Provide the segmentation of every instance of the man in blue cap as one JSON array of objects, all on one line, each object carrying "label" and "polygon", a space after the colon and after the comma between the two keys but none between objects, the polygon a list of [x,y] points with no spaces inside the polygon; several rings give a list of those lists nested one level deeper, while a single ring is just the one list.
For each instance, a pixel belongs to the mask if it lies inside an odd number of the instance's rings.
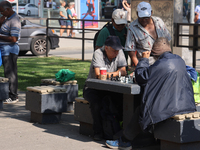
[{"label": "man in blue cap", "polygon": [[[107,76],[111,77],[112,74],[114,77],[119,75],[119,72],[121,72],[121,75],[126,75],[126,67],[127,65],[125,57],[123,54],[122,46],[119,37],[115,36],[108,36],[103,47],[98,49],[94,52],[92,60],[88,77],[88,79],[91,78],[99,79],[100,77],[100,68],[103,68],[102,67],[107,69]],[[87,88],[87,86],[85,86],[83,90],[83,96],[85,99],[89,101],[93,120],[94,140],[100,140],[103,138],[108,138],[104,136],[102,121],[101,113],[100,113],[103,108],[103,103],[102,105],[103,98],[104,100],[106,96],[110,98],[112,102],[113,98],[117,108],[118,106],[122,107],[122,95],[118,93],[116,93],[105,91],[98,90]]]}]

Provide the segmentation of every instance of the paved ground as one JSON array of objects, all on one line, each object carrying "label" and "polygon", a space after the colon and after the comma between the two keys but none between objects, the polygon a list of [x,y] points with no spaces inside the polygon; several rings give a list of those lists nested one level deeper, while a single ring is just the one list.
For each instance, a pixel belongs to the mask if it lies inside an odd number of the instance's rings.
[{"label": "paved ground", "polygon": [[[104,145],[105,141],[99,142],[94,142],[91,137],[84,136],[79,134],[79,122],[75,121],[74,118],[73,113],[63,113],[61,122],[58,124],[43,124],[34,123],[30,122],[30,111],[25,109],[25,93],[20,91],[19,96],[20,101],[15,104],[10,104],[4,105],[4,109],[0,111],[0,149],[3,150],[104,150],[109,149]],[[152,146],[138,149],[136,150],[159,150],[159,146]]]}]

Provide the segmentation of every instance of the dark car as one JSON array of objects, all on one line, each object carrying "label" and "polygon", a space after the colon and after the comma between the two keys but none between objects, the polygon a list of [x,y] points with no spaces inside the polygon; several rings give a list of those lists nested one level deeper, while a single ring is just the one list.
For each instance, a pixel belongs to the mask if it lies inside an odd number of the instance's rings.
[{"label": "dark car", "polygon": [[[33,23],[27,20],[23,20],[23,17],[20,16],[21,20],[21,37],[19,41],[20,52],[19,55],[24,55],[29,51],[31,51],[33,55],[45,55],[46,53],[47,48],[46,43],[46,26],[45,26],[38,24]],[[53,37],[49,37],[48,46],[48,51],[51,49],[55,49],[59,47],[59,40],[58,35],[57,35],[55,30],[51,29],[48,30],[48,35],[51,36],[55,36]],[[43,28],[38,28],[41,27]],[[32,37],[33,36],[35,37]]]}]

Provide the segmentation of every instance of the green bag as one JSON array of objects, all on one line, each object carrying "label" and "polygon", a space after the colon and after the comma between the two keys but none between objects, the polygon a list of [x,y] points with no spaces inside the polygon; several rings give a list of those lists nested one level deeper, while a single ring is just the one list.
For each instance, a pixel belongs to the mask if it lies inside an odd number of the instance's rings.
[{"label": "green bag", "polygon": [[196,82],[192,80],[191,79],[192,82],[194,94],[195,103],[200,103],[200,81],[198,71],[197,74],[197,81]]},{"label": "green bag", "polygon": [[66,82],[70,80],[74,80],[75,78],[75,73],[71,71],[68,69],[62,69],[56,73],[55,76],[57,81],[62,82]]}]

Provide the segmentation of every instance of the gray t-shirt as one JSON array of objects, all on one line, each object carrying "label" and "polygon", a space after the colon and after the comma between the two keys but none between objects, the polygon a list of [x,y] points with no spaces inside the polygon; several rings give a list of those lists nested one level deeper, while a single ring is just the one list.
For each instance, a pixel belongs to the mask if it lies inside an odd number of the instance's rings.
[{"label": "gray t-shirt", "polygon": [[94,68],[99,68],[103,67],[107,68],[107,72],[114,72],[118,70],[118,68],[125,67],[127,66],[127,64],[124,54],[122,50],[119,50],[119,52],[116,58],[112,59],[112,61],[110,62],[106,55],[105,51],[104,50],[104,46],[101,48],[96,50],[93,54],[93,58],[91,64],[89,73],[88,78],[95,78],[95,73]]}]

